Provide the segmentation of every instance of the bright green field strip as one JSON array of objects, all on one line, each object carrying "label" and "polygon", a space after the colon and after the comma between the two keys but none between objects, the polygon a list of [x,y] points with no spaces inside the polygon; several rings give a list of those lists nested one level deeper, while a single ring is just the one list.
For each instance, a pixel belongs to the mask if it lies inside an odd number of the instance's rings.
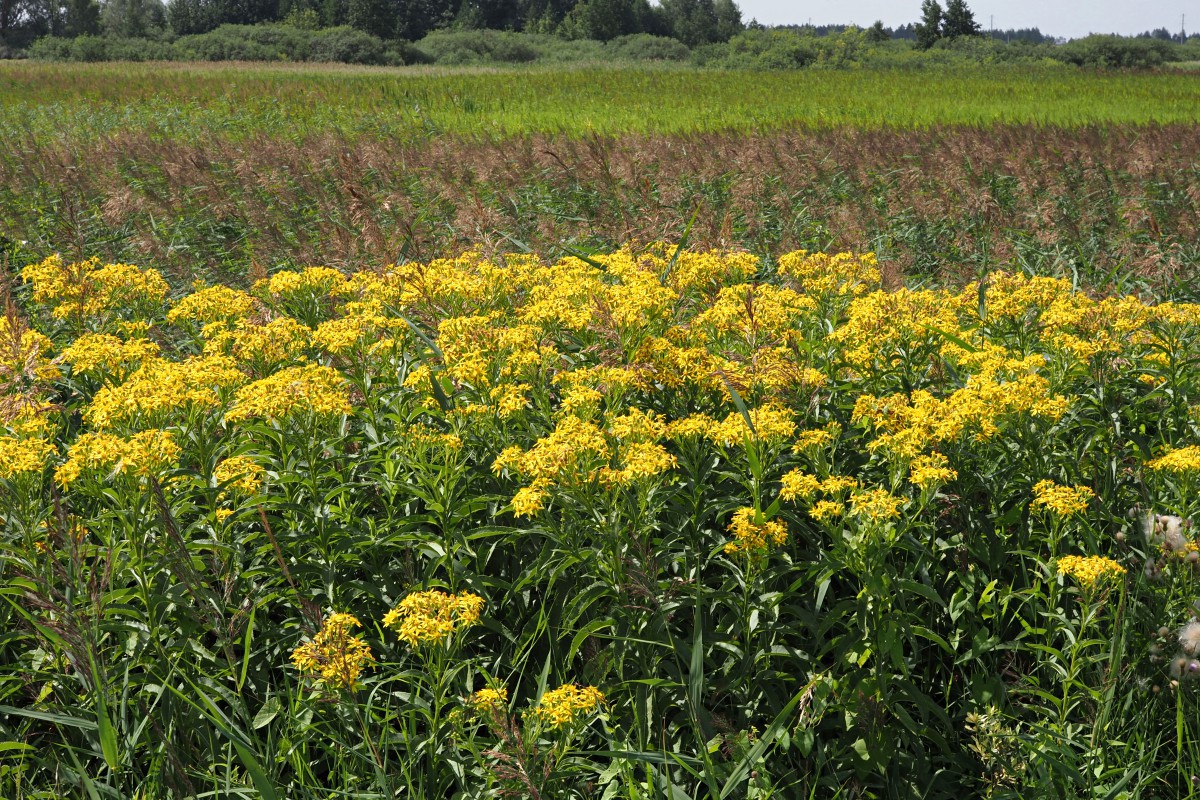
[{"label": "bright green field strip", "polygon": [[165,137],[265,135],[295,138],[333,130],[352,135],[407,136],[448,132],[462,135],[667,133],[680,134],[793,126],[815,127],[908,128],[942,125],[1038,124],[1064,126],[1196,122],[1200,117],[1200,77],[1180,72],[1155,74],[1093,74],[1065,68],[994,68],[953,71],[806,71],[763,73],[703,71],[681,68],[524,69],[477,71],[233,65],[73,65],[0,63],[0,135],[89,135],[146,130]]}]

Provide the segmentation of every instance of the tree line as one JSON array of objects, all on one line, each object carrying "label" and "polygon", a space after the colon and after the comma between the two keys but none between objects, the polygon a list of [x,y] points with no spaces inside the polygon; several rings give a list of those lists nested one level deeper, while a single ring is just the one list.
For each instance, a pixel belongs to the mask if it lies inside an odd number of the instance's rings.
[{"label": "tree line", "polygon": [[741,12],[734,0],[607,0],[166,0],[165,4],[159,0],[0,0],[0,41],[19,46],[43,35],[70,37],[101,34],[128,37],[144,37],[156,34],[181,36],[208,32],[222,25],[282,22],[309,29],[349,26],[384,39],[418,40],[433,31],[446,28],[491,29],[558,34],[570,38],[606,41],[625,35],[644,33],[673,37],[690,47],[724,41],[744,29]]}]

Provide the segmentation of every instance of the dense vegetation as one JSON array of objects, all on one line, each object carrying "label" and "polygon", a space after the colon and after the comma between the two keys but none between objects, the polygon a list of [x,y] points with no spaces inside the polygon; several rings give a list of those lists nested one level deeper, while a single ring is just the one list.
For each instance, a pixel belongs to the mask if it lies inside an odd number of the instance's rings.
[{"label": "dense vegetation", "polygon": [[1198,732],[1195,485],[1200,466],[1195,420],[1200,306],[1091,298],[1064,280],[995,273],[960,290],[884,291],[872,256],[785,254],[769,265],[752,256],[651,246],[588,259],[468,255],[347,276],[325,267],[279,272],[244,291],[202,284],[171,302],[162,276],[130,265],[51,258],[25,267],[16,295],[31,316],[3,318],[0,456],[3,548],[0,790],[7,796],[234,796],[533,797],[1179,797],[1193,790]]},{"label": "dense vegetation", "polygon": [[[1195,79],[1183,73],[1091,73],[1062,66],[720,73],[675,66],[597,70],[11,64],[0,68],[0,797],[533,798],[1179,798],[1200,792],[1200,621],[1195,486],[1200,470],[1200,305],[1200,156]],[[914,57],[956,59],[986,41],[959,36]],[[306,48],[370,40],[347,28],[306,34]],[[427,36],[455,47],[472,31]],[[676,41],[613,38],[606,47]]]},{"label": "dense vegetation", "polygon": [[809,28],[755,28],[736,34],[728,40],[689,47],[676,37],[640,32],[601,40],[540,33],[487,30],[440,30],[414,42],[382,38],[352,27],[312,28],[273,23],[254,25],[226,24],[206,33],[148,39],[117,36],[42,37],[27,52],[36,59],[67,61],[329,61],[381,65],[502,65],[518,63],[676,62],[711,68],[762,69],[943,68],[950,65],[1009,64],[1062,64],[1099,68],[1153,68],[1173,63],[1200,61],[1200,40],[1181,44],[1154,39],[1096,35],[1064,44],[984,37],[940,37],[924,47],[914,41],[874,37],[872,29],[849,28],[821,36]]}]

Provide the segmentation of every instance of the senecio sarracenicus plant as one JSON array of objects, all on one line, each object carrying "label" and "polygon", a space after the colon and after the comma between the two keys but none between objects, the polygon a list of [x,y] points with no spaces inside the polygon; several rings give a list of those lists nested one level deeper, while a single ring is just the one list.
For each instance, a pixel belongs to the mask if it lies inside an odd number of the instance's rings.
[{"label": "senecio sarracenicus plant", "polygon": [[[547,797],[919,795],[945,798],[969,786],[1033,797],[1189,792],[1200,739],[1199,548],[1193,530],[1200,373],[1200,306],[1087,293],[1058,278],[996,271],[962,287],[888,288],[872,255],[794,252],[769,263],[745,252],[696,251],[655,243],[556,259],[471,252],[348,275],[326,266],[279,270],[237,287],[197,285],[174,296],[153,269],[52,257],[30,265],[0,324],[0,686],[0,733],[16,744],[0,765],[0,797],[89,792],[102,795],[248,793],[305,800],[334,793],[435,797],[493,793]],[[1136,506],[1146,535],[1126,535]]]}]

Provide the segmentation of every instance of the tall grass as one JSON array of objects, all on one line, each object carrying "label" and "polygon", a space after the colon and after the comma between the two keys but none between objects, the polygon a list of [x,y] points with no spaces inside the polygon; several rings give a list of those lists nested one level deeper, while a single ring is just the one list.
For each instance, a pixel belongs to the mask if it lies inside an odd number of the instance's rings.
[{"label": "tall grass", "polygon": [[198,277],[235,283],[282,266],[324,263],[349,269],[448,254],[475,247],[495,252],[525,247],[551,254],[563,245],[592,249],[680,235],[690,219],[692,241],[699,246],[742,247],[766,259],[783,249],[870,248],[878,252],[891,281],[962,280],[996,267],[1063,276],[1088,284],[1152,287],[1194,298],[1200,224],[1200,140],[1194,126],[1098,126],[1069,129],[1026,126],[892,130],[608,137],[520,136],[473,140],[445,135],[411,142],[326,135],[290,142],[286,131],[247,139],[217,138],[196,144],[134,131],[93,140],[44,136],[16,138],[0,154],[0,236],[8,236],[14,266],[54,251],[155,265],[181,290]]}]

